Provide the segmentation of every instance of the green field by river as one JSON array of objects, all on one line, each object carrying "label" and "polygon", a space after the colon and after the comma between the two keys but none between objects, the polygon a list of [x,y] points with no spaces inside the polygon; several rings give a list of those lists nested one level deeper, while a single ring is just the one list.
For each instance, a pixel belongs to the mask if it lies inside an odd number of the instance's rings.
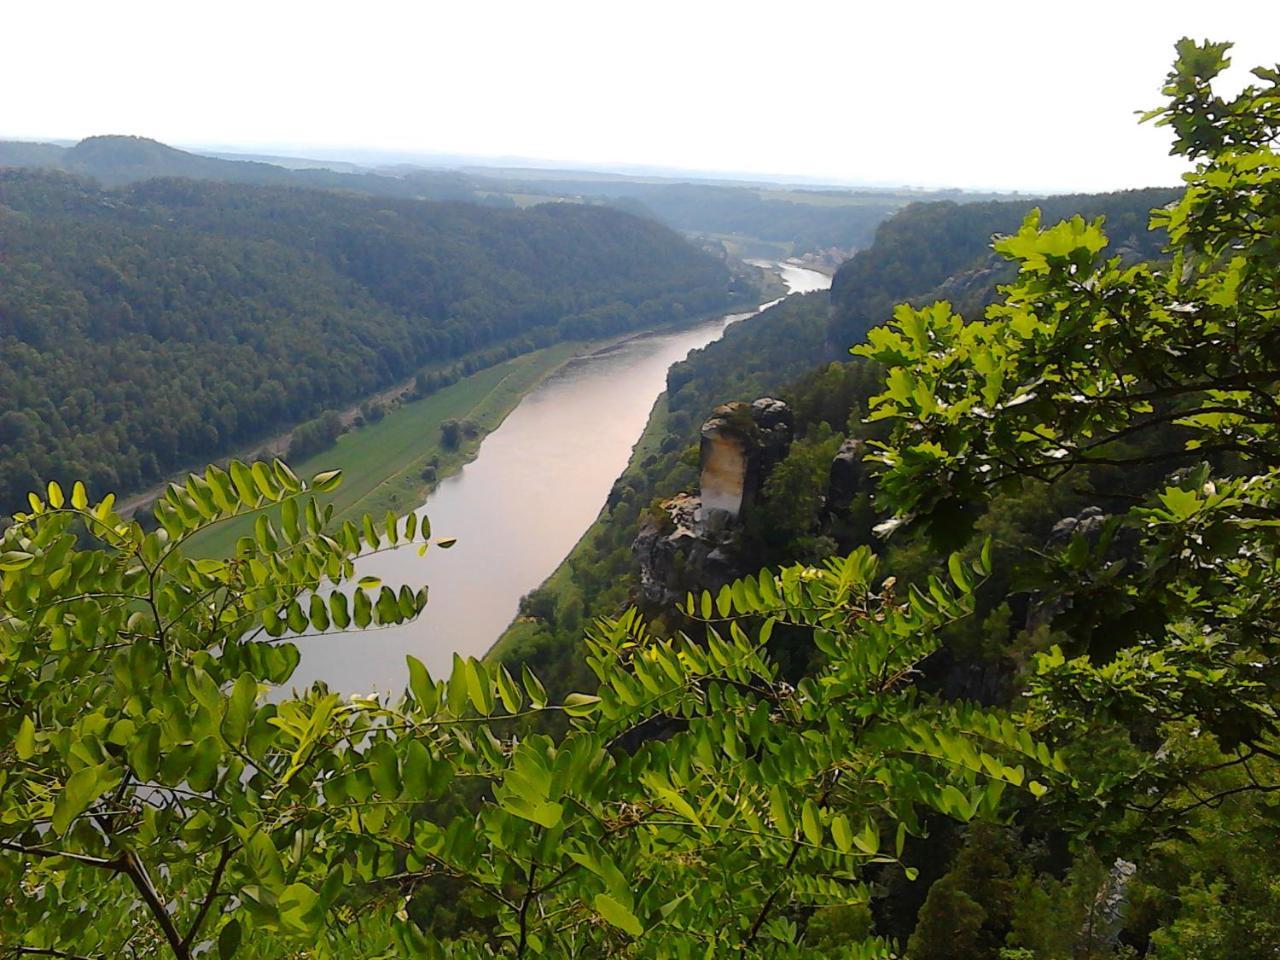
[{"label": "green field by river", "polygon": [[[428,486],[421,473],[433,459],[438,459],[437,478],[448,476],[474,457],[485,434],[492,432],[531,389],[585,347],[575,340],[523,355],[471,375],[427,397],[395,405],[382,419],[348,431],[339,438],[335,446],[303,461],[289,464],[299,476],[308,477],[325,470],[342,468],[345,480],[337,490],[321,499],[333,504],[338,518],[353,518],[367,512],[379,517],[389,509],[403,515],[421,504]],[[239,537],[251,534],[253,515],[219,524],[191,541],[190,552],[208,557],[229,555]],[[440,423],[448,419],[469,420],[478,428],[475,436],[462,442],[456,450],[445,449],[441,442]]]}]

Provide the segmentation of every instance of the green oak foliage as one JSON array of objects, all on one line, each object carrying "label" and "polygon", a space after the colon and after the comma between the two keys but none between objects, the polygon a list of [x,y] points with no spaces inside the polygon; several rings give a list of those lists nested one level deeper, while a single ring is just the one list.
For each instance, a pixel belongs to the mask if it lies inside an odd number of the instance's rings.
[{"label": "green oak foliage", "polygon": [[[397,956],[808,956],[798,921],[811,908],[865,902],[869,864],[899,865],[906,837],[922,832],[925,816],[998,817],[1009,785],[1040,793],[1065,780],[1062,761],[1006,718],[916,697],[912,676],[945,624],[966,614],[987,562],[954,560],[944,581],[898,596],[866,548],[822,564],[765,572],[689,602],[688,615],[705,621],[705,638],[656,639],[636,613],[597,624],[586,643],[598,690],[551,703],[535,675],[457,657],[449,680],[434,680],[410,657],[408,690],[400,700],[339,696],[319,685],[297,697],[263,697],[288,682],[308,632],[359,629],[413,619],[427,593],[355,578],[356,555],[430,537],[413,516],[335,525],[313,498],[340,480],[330,473],[302,483],[283,463],[236,463],[173,486],[157,506],[158,529],[149,534],[88,497],[82,484],[34,496],[0,543],[0,950],[6,955],[142,956],[345,955],[350,923],[377,914]],[[795,687],[782,681],[764,648],[779,623],[810,629],[822,666]],[[228,560],[190,559],[182,546],[196,531],[249,511],[259,518]],[[471,896],[488,925],[452,938],[429,921],[442,884]],[[555,711],[569,719],[561,739],[526,733],[521,719]],[[845,947],[846,956],[884,956],[890,947],[874,939]],[[468,784],[472,801],[458,806],[440,800]]]},{"label": "green oak foliage", "polygon": [[[962,320],[947,302],[897,309],[893,323],[871,331],[859,352],[886,367],[885,390],[872,401],[871,417],[894,424],[893,437],[876,446],[881,502],[897,514],[887,527],[913,522],[943,543],[965,533],[977,506],[1028,481],[1083,483],[1099,467],[1179,469],[1089,541],[1080,538],[1031,569],[1043,603],[1063,613],[1054,619],[1056,646],[1037,658],[1030,689],[1032,710],[1046,734],[1079,744],[1119,733],[1113,762],[1094,763],[1099,811],[1140,813],[1146,829],[1170,829],[1185,813],[1222,800],[1221,792],[1195,793],[1198,778],[1221,764],[1238,765],[1252,780],[1223,790],[1276,790],[1256,764],[1276,758],[1280,574],[1275,535],[1280,498],[1280,304],[1280,165],[1274,144],[1280,125],[1280,73],[1255,69],[1259,81],[1228,101],[1215,94],[1212,82],[1227,65],[1226,44],[1182,42],[1165,90],[1169,105],[1147,116],[1175,130],[1174,152],[1194,161],[1182,199],[1152,213],[1152,226],[1168,232],[1167,261],[1130,265],[1108,254],[1102,221],[1077,217],[1045,228],[1034,212],[1017,232],[995,243],[1019,272],[981,319]],[[1222,751],[1198,763],[1176,747],[1178,724],[1189,720]]]}]

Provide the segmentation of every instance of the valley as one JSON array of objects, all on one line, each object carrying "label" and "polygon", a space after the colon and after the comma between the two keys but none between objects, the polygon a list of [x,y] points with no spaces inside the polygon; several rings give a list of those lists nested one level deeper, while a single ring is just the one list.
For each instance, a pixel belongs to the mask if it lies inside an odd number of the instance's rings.
[{"label": "valley", "polygon": [[[453,476],[445,476],[417,512],[429,517],[434,534],[458,539],[449,551],[431,550],[421,559],[413,546],[361,560],[359,574],[395,584],[428,585],[431,599],[421,618],[412,623],[360,636],[306,637],[300,642],[304,654],[292,682],[303,686],[319,679],[344,692],[394,691],[405,685],[404,656],[412,653],[437,676],[448,675],[454,655],[482,657],[515,616],[519,599],[547,577],[593,521],[640,435],[672,363],[719,338],[728,326],[752,318],[758,310],[724,315],[674,331],[655,330],[571,357],[538,383],[479,445],[475,459]],[[788,263],[769,263],[794,294],[826,289],[830,278]],[[323,453],[316,458],[316,467],[326,463]],[[347,462],[349,453],[328,464]],[[356,506],[362,512],[371,504],[361,501]],[[405,512],[403,500],[392,508]]]},{"label": "valley", "polygon": [[[18,37],[0,61],[8,122],[82,139],[0,140],[0,960],[1280,960],[1280,66],[1225,83],[1232,43],[1176,38],[1163,87],[1151,65],[1172,16],[1086,2],[1070,16],[990,18],[947,5],[826,10],[792,43],[789,19],[686,6],[667,18],[514,6],[490,23],[450,6],[273,19],[266,5],[252,11],[251,72],[200,61],[188,34],[217,37],[220,17],[171,4],[160,36],[114,7],[75,37],[38,5],[15,5]],[[209,152],[86,130],[134,117]],[[1217,5],[1196,22],[1254,39],[1278,35]],[[748,85],[747,51],[787,84]],[[920,189],[953,180],[1034,191]]]}]

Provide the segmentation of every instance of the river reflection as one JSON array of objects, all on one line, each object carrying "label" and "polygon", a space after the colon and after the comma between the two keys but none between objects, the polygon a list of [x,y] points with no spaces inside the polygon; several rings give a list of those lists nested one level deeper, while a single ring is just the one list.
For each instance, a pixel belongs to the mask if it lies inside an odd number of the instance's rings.
[{"label": "river reflection", "polygon": [[[399,627],[301,639],[302,661],[291,683],[300,688],[319,678],[342,692],[397,691],[406,683],[405,653],[413,653],[437,678],[448,675],[453,653],[481,657],[513,619],[520,598],[547,578],[598,515],[612,484],[625,467],[672,364],[718,338],[729,324],[753,315],[755,311],[733,314],[677,331],[640,336],[570,362],[530,393],[482,445],[478,458],[438,486],[419,512],[430,515],[434,537],[458,537],[457,545],[447,551],[432,549],[421,559],[413,547],[362,559],[359,574],[378,576],[391,585],[429,583],[431,600],[419,621]],[[792,292],[808,292],[829,287],[828,276],[784,263],[776,267]]]}]

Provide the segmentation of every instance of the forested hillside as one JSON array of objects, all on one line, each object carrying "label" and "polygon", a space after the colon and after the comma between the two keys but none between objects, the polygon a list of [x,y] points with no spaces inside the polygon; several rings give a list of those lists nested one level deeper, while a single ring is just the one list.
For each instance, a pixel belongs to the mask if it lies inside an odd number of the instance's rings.
[{"label": "forested hillside", "polygon": [[536,171],[528,172],[529,180],[508,181],[508,189],[539,193],[585,197],[642,212],[677,229],[693,233],[737,235],[790,246],[796,253],[833,247],[851,249],[868,245],[879,222],[910,201],[906,195],[889,191],[832,191],[828,194],[778,188],[772,191],[756,186],[747,186],[630,180],[621,178],[536,180]]},{"label": "forested hillside", "polygon": [[863,336],[868,328],[889,318],[896,304],[905,300],[949,299],[970,312],[978,311],[993,297],[997,285],[1013,278],[1012,266],[992,253],[991,237],[1014,232],[1032,207],[1040,208],[1045,222],[1054,222],[1069,216],[1106,217],[1113,253],[1132,261],[1158,256],[1164,243],[1163,232],[1148,230],[1149,210],[1174,201],[1179,193],[1171,189],[1140,189],[1107,194],[1054,196],[1036,200],[1007,200],[958,204],[952,201],[913,204],[878,226],[872,246],[844,263],[834,276],[831,293],[833,308],[830,341],[840,352]]},{"label": "forested hillside", "polygon": [[608,208],[552,204],[521,211],[185,180],[153,180],[111,192],[64,175],[9,170],[0,176],[0,422],[0,493],[9,504],[53,476],[82,475],[93,490],[131,491],[187,462],[210,458],[409,376],[420,367],[485,351],[471,363],[489,362],[565,338],[586,339],[690,318],[728,303],[734,282],[724,265],[698,251],[666,228]]},{"label": "forested hillside", "polygon": [[526,197],[569,197],[610,204],[651,217],[683,231],[705,237],[719,238],[788,255],[861,249],[871,243],[877,226],[893,213],[916,201],[950,200],[968,203],[991,200],[995,194],[951,190],[925,191],[898,189],[818,189],[758,183],[698,182],[602,175],[587,177],[565,172],[553,177],[539,170],[475,170],[469,171],[483,180],[488,188]]},{"label": "forested hillside", "polygon": [[18,141],[0,141],[0,167],[53,169],[92,179],[104,186],[117,187],[157,178],[181,178],[261,185],[334,190],[397,198],[479,202],[510,207],[512,202],[504,197],[479,195],[471,178],[453,172],[421,170],[412,179],[369,172],[341,172],[323,168],[291,169],[277,164],[246,159],[232,159],[195,154],[144,137],[107,135],[87,138],[70,147]]}]

